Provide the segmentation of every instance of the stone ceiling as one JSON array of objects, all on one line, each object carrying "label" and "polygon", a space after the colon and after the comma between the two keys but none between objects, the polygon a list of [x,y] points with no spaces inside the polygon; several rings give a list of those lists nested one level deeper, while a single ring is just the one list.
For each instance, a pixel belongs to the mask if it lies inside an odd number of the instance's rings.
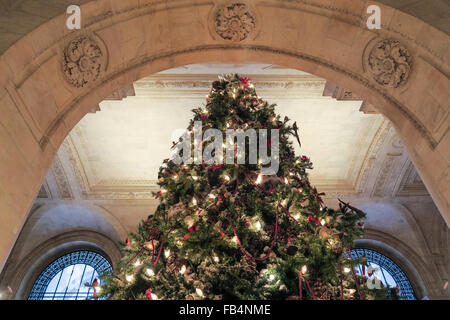
[{"label": "stone ceiling", "polygon": [[393,128],[383,116],[372,113],[366,114],[360,111],[362,101],[344,100],[352,93],[344,92],[343,99],[324,95],[326,81],[303,72],[270,65],[192,65],[166,71],[137,81],[133,87],[120,93],[101,103],[98,112],[87,114],[71,132],[58,152],[37,197],[42,200],[69,199],[124,199],[128,200],[153,199],[151,191],[156,190],[157,171],[163,159],[168,158],[173,134],[175,130],[186,128],[192,115],[190,110],[203,104],[212,82],[220,73],[237,72],[251,77],[259,95],[270,102],[278,104],[277,112],[288,117],[299,124],[302,143],[302,150],[295,144],[297,154],[305,154],[311,157],[315,167],[310,173],[312,183],[329,195],[347,195],[371,197],[425,195],[426,191]]},{"label": "stone ceiling", "polygon": [[[72,4],[82,5],[92,0],[80,0],[76,1],[68,0],[0,0],[0,55],[21,38],[42,24],[61,14],[65,13],[67,7]],[[416,17],[450,35],[450,4],[448,0],[377,0],[380,2],[394,8]]]}]

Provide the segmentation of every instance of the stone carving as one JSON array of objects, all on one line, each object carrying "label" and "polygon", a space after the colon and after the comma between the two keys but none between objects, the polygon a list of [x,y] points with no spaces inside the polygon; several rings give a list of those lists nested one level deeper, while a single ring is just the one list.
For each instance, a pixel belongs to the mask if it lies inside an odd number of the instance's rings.
[{"label": "stone carving", "polygon": [[251,13],[247,5],[242,3],[233,3],[222,8],[217,11],[215,18],[215,27],[217,34],[221,36],[223,39],[230,40],[236,42],[241,41],[247,38],[250,33],[255,29],[255,18]]},{"label": "stone carving", "polygon": [[404,84],[407,80],[410,74],[412,66],[412,58],[408,49],[397,40],[390,39],[386,39],[377,43],[370,52],[368,59],[368,65],[375,81],[381,85],[389,87],[396,88]]},{"label": "stone carving", "polygon": [[83,87],[96,80],[100,75],[104,62],[104,55],[98,43],[89,37],[84,36],[73,40],[68,44],[64,51],[64,55],[63,70],[68,82],[78,88]]}]

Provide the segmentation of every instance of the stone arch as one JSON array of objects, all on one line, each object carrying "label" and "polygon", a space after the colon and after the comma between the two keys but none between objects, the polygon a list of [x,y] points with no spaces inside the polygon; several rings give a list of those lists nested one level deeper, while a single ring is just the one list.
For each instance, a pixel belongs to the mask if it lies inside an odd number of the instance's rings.
[{"label": "stone arch", "polygon": [[[365,25],[367,0],[342,1],[332,4],[327,0],[295,1],[218,1],[169,0],[165,1],[101,0],[82,5],[83,27],[79,32],[65,30],[65,16],[61,15],[45,23],[18,41],[0,57],[0,106],[2,113],[0,132],[0,148],[5,151],[0,163],[0,207],[1,211],[0,268],[2,267],[54,155],[66,135],[81,118],[107,96],[144,76],[167,69],[193,63],[223,62],[277,64],[315,74],[356,92],[393,122],[416,167],[446,222],[450,225],[448,182],[449,164],[449,68],[448,35],[408,15],[382,4],[382,30],[368,30]],[[223,15],[224,6],[235,13],[233,22]],[[383,49],[388,47],[397,49],[382,58],[377,47]],[[379,72],[384,73],[385,78],[376,76]]]}]

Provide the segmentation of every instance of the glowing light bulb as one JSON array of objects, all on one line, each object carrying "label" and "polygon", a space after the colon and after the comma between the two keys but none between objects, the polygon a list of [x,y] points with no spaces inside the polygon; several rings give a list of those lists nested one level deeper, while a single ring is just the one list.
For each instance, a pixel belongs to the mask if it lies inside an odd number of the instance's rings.
[{"label": "glowing light bulb", "polygon": [[198,177],[196,176],[192,176],[192,178],[194,181],[198,180]]},{"label": "glowing light bulb", "polygon": [[304,265],[301,270],[303,274],[307,272],[307,267],[308,266]]},{"label": "glowing light bulb", "polygon": [[351,289],[349,290],[350,294],[353,294],[357,291],[355,289]]},{"label": "glowing light bulb", "polygon": [[163,194],[167,192],[167,190],[163,188],[160,190],[161,194]]},{"label": "glowing light bulb", "polygon": [[219,257],[218,256],[214,256],[213,258],[214,262],[218,263],[219,261]]},{"label": "glowing light bulb", "polygon": [[290,176],[294,176],[294,173],[290,172],[289,173]]},{"label": "glowing light bulb", "polygon": [[251,82],[249,85],[250,88],[254,88],[254,86]]},{"label": "glowing light bulb", "polygon": [[343,271],[346,273],[350,272],[352,270],[350,268],[346,267],[344,267]]},{"label": "glowing light bulb", "polygon": [[269,275],[269,280],[272,281],[275,279],[275,276],[272,274]]},{"label": "glowing light bulb", "polygon": [[128,282],[132,282],[134,278],[134,276],[132,275],[128,275],[127,274],[126,279]]},{"label": "glowing light bulb", "polygon": [[320,222],[320,223],[323,227],[326,223],[326,222],[323,218]]},{"label": "glowing light bulb", "polygon": [[289,184],[289,182],[287,178],[286,179],[286,176],[284,180],[285,184]]},{"label": "glowing light bulb", "polygon": [[179,176],[175,174],[173,177],[173,178],[175,181],[178,177]]},{"label": "glowing light bulb", "polygon": [[261,225],[260,221],[257,221],[255,226],[258,231],[262,230],[261,229]]},{"label": "glowing light bulb", "polygon": [[262,181],[262,176],[263,175],[259,174],[256,181],[255,182],[256,184],[260,184]]},{"label": "glowing light bulb", "polygon": [[225,175],[224,178],[228,183],[231,179],[228,175]]},{"label": "glowing light bulb", "polygon": [[187,266],[183,265],[180,270],[180,272],[179,270],[180,274],[184,274],[186,271],[186,267]]},{"label": "glowing light bulb", "polygon": [[95,291],[96,289],[97,294],[101,291],[101,287],[97,286],[96,288],[95,286]]},{"label": "glowing light bulb", "polygon": [[203,291],[201,289],[197,288],[196,289],[196,294],[202,297],[203,297]]},{"label": "glowing light bulb", "polygon": [[193,205],[197,205],[197,201],[195,197],[192,199],[192,203]]},{"label": "glowing light bulb", "polygon": [[297,220],[301,217],[299,216],[301,215],[297,214],[293,217]]},{"label": "glowing light bulb", "polygon": [[153,269],[149,268],[148,269],[147,267],[146,272],[149,276],[154,276],[154,273]]},{"label": "glowing light bulb", "polygon": [[158,296],[155,294],[151,293],[152,300],[158,300]]},{"label": "glowing light bulb", "polygon": [[213,194],[210,194],[207,196],[211,199],[215,199],[217,197]]},{"label": "glowing light bulb", "polygon": [[170,251],[168,248],[167,251],[166,249],[164,253],[166,258],[168,258],[170,255]]},{"label": "glowing light bulb", "polygon": [[231,240],[232,242],[237,243],[238,241],[238,240],[237,236],[234,236]]},{"label": "glowing light bulb", "polygon": [[226,126],[228,129],[230,127],[230,123],[227,123]]},{"label": "glowing light bulb", "polygon": [[137,267],[141,265],[143,263],[139,260],[136,260],[135,264],[134,262],[135,267]]}]

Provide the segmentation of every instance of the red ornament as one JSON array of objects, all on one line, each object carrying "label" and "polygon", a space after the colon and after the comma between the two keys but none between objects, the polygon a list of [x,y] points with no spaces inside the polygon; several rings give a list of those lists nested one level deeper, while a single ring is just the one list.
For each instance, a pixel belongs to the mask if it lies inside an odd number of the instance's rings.
[{"label": "red ornament", "polygon": [[151,292],[151,289],[150,288],[146,290],[145,296],[146,296],[148,300],[153,300]]},{"label": "red ornament", "polygon": [[186,234],[183,238],[183,240],[187,240],[189,238],[189,234]]},{"label": "red ornament", "polygon": [[97,293],[96,287],[98,286],[98,282],[97,278],[95,278],[92,284],[92,285],[94,288],[93,296],[95,297]]},{"label": "red ornament", "polygon": [[128,237],[127,237],[125,241],[126,245],[126,246],[130,246],[131,244],[131,243]]},{"label": "red ornament", "polygon": [[307,156],[303,155],[301,159],[303,160],[301,161],[309,161],[309,158]]}]

